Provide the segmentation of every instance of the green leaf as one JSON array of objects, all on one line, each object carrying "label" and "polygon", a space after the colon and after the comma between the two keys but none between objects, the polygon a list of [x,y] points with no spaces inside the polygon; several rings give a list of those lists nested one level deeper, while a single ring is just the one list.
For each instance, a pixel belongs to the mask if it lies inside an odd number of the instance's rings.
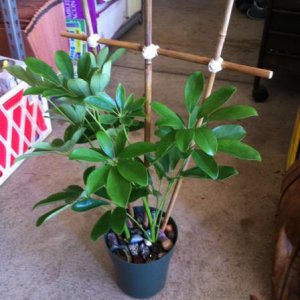
[{"label": "green leaf", "polygon": [[244,105],[235,105],[233,106],[226,107],[218,110],[209,115],[207,119],[208,122],[215,121],[221,121],[223,120],[234,121],[243,119],[258,115],[256,110],[252,107]]},{"label": "green leaf", "polygon": [[33,72],[41,76],[45,79],[54,84],[59,86],[62,84],[61,83],[58,77],[54,71],[49,65],[42,61],[38,59],[32,57],[28,57],[25,61],[26,64],[29,69]]},{"label": "green leaf", "polygon": [[69,159],[72,160],[79,160],[93,162],[102,162],[107,160],[107,158],[98,152],[94,150],[86,148],[74,148],[69,155]]},{"label": "green leaf", "polygon": [[64,205],[62,206],[61,206],[52,210],[45,214],[39,217],[37,221],[36,222],[36,226],[40,226],[41,225],[46,221],[62,212],[63,211],[70,207],[70,205]]},{"label": "green leaf", "polygon": [[106,211],[99,219],[95,225],[92,230],[91,235],[92,240],[96,241],[99,237],[108,232],[111,227],[111,211]]},{"label": "green leaf", "polygon": [[182,121],[175,112],[170,109],[165,105],[161,103],[157,102],[152,102],[152,106],[153,110],[159,115],[160,119],[156,122],[157,126],[166,126],[171,127],[175,129],[180,129],[184,127],[184,125]]},{"label": "green leaf", "polygon": [[106,185],[108,175],[110,167],[109,166],[105,166],[96,169],[90,173],[87,179],[86,188],[88,195],[95,193],[98,190],[105,185]]},{"label": "green leaf", "polygon": [[51,88],[44,90],[44,92],[42,94],[43,97],[54,97],[52,96],[59,97],[67,96],[69,95],[68,92],[60,88]]},{"label": "green leaf", "polygon": [[127,140],[124,130],[121,130],[117,135],[115,141],[115,147],[116,155],[119,155],[120,152],[124,150],[126,143]]},{"label": "green leaf", "polygon": [[70,195],[66,192],[60,192],[53,194],[42,200],[36,203],[33,207],[33,209],[34,209],[41,206],[52,204],[59,202],[63,200],[69,196]]},{"label": "green leaf", "polygon": [[98,143],[106,155],[107,155],[111,158],[115,158],[113,157],[115,156],[113,143],[111,138],[108,134],[108,133],[102,131],[98,131],[96,134],[97,139]]},{"label": "green leaf", "polygon": [[114,101],[109,95],[104,92],[100,93],[99,92],[97,96],[89,96],[84,99],[84,102],[95,107],[108,112],[113,112],[116,107],[116,103]]},{"label": "green leaf", "polygon": [[184,152],[187,150],[188,150],[190,144],[193,139],[194,135],[194,130],[192,129],[181,129],[177,131],[175,136],[176,144],[179,150],[183,152]]},{"label": "green leaf", "polygon": [[203,152],[199,150],[197,150],[192,153],[192,156],[197,166],[208,175],[213,179],[217,179],[219,170],[218,171],[218,166],[214,159],[210,156]]},{"label": "green leaf", "polygon": [[162,138],[157,144],[156,155],[157,158],[163,157],[165,155],[170,151],[172,150],[172,149],[175,145],[175,134],[176,133],[172,132]]},{"label": "green leaf", "polygon": [[83,176],[84,183],[86,186],[88,177],[96,168],[95,166],[91,166],[89,167],[84,171]]},{"label": "green leaf", "polygon": [[106,60],[107,57],[109,52],[109,48],[107,47],[105,47],[98,53],[97,58],[97,66],[100,68],[102,68],[103,65]]},{"label": "green leaf", "polygon": [[[95,95],[101,92],[103,92],[108,85],[110,81],[110,73],[104,73],[100,71],[102,70],[96,70],[91,79],[90,87],[93,94],[95,94]],[[104,69],[104,66],[103,67]]]},{"label": "green leaf", "polygon": [[80,58],[77,65],[78,77],[88,81],[91,70],[96,66],[95,59],[94,55],[93,54],[89,52],[85,52]]},{"label": "green leaf", "polygon": [[221,139],[223,140],[219,140],[218,149],[219,152],[223,152],[231,155],[240,159],[261,161],[261,157],[258,151],[250,146],[241,142],[238,140],[233,140],[227,139],[229,140]]},{"label": "green leaf", "polygon": [[33,151],[35,152],[27,153],[26,153],[17,157],[14,162],[15,163],[21,160],[37,156],[41,156],[46,155],[52,152],[50,151]]},{"label": "green leaf", "polygon": [[88,82],[80,78],[76,79],[69,79],[67,83],[68,89],[72,92],[79,96],[87,96],[91,95],[91,93]]},{"label": "green leaf", "polygon": [[124,87],[122,84],[119,84],[116,91],[116,102],[119,108],[122,110],[126,101],[126,95]]},{"label": "green leaf", "polygon": [[101,124],[110,125],[111,125],[117,122],[118,118],[116,116],[108,114],[104,114],[99,116],[99,120]]},{"label": "green leaf", "polygon": [[107,192],[113,202],[117,205],[121,207],[126,207],[126,206],[128,202],[132,187],[130,182],[123,178],[118,171],[117,168],[111,168],[108,178],[107,183]]},{"label": "green leaf", "polygon": [[207,154],[211,156],[213,156],[216,154],[217,150],[217,140],[214,134],[211,129],[205,127],[202,127],[195,129],[195,136],[194,138],[196,143],[201,150],[202,150]]},{"label": "green leaf", "polygon": [[216,91],[213,92],[204,102],[201,106],[200,109],[198,116],[199,117],[207,116],[217,109],[229,100],[236,91],[236,88],[232,86],[228,86],[220,88]]},{"label": "green leaf", "polygon": [[27,83],[31,86],[34,86],[36,83],[36,81],[31,78],[24,69],[24,68],[18,65],[14,65],[16,66],[10,66],[6,68],[6,69],[10,74],[16,78],[17,78]]},{"label": "green leaf", "polygon": [[90,198],[87,198],[76,202],[72,204],[71,209],[76,212],[83,212],[102,206],[107,205],[107,203],[103,201]]},{"label": "green leaf", "polygon": [[212,129],[213,132],[217,139],[235,139],[239,140],[243,139],[246,135],[246,131],[245,130],[242,126],[238,125],[222,125]]},{"label": "green leaf", "polygon": [[219,166],[219,173],[218,180],[221,180],[226,179],[235,175],[239,174],[239,173],[235,168],[228,166]]},{"label": "green leaf", "polygon": [[72,61],[67,53],[63,51],[56,51],[55,54],[55,63],[57,67],[65,79],[69,79],[74,78],[74,74],[73,65]]},{"label": "green leaf", "polygon": [[189,116],[188,123],[188,128],[194,128],[196,125],[198,118],[198,113],[200,109],[200,107],[199,106],[195,106],[192,112]]},{"label": "green leaf", "polygon": [[43,87],[32,87],[28,88],[25,90],[23,95],[25,96],[28,95],[41,95],[45,90],[45,88]]},{"label": "green leaf", "polygon": [[124,149],[124,150],[119,153],[119,158],[125,158],[123,159],[130,158],[134,158],[144,154],[152,152],[156,150],[156,145],[149,142],[136,142],[138,143],[131,144]]},{"label": "green leaf", "polygon": [[141,188],[139,188],[132,190],[129,200],[130,203],[147,196],[151,193],[150,192],[147,188],[143,187]]},{"label": "green leaf", "polygon": [[109,60],[110,60],[112,64],[116,62],[118,60],[125,54],[126,50],[127,49],[121,48],[117,49],[109,58]]},{"label": "green leaf", "polygon": [[141,163],[137,161],[131,160],[119,160],[117,167],[120,174],[127,180],[134,183],[142,186],[146,186],[148,183],[148,175],[146,167]]},{"label": "green leaf", "polygon": [[200,99],[203,90],[204,84],[204,77],[202,73],[198,71],[190,75],[187,80],[185,87],[185,103],[187,112],[190,114],[193,112],[194,108],[198,103]]},{"label": "green leaf", "polygon": [[[60,111],[64,112],[63,113],[62,115],[67,117],[67,119],[71,120],[72,123],[77,124],[81,122],[81,120],[78,116],[73,106],[74,105],[66,104],[61,104],[59,107]],[[59,111],[58,113],[60,113]]]},{"label": "green leaf", "polygon": [[127,214],[125,209],[120,207],[116,207],[118,208],[115,208],[111,216],[111,227],[114,232],[119,235],[123,232]]}]

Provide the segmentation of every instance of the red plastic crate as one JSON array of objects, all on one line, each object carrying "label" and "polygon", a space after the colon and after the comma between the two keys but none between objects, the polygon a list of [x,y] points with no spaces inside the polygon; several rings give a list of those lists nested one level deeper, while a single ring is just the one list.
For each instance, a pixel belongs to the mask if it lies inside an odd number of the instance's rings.
[{"label": "red plastic crate", "polygon": [[0,98],[0,185],[8,178],[23,161],[14,163],[15,158],[22,154],[33,150],[28,150],[34,143],[42,141],[49,135],[52,130],[48,112],[48,105],[47,100],[39,96],[23,96],[24,90],[28,87],[26,83],[22,82]]}]

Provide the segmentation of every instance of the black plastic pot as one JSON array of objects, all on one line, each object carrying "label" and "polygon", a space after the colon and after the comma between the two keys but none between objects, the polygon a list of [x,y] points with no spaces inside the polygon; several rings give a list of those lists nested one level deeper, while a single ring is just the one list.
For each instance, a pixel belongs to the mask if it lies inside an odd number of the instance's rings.
[{"label": "black plastic pot", "polygon": [[[174,251],[175,245],[177,240],[178,232],[176,224],[172,218],[170,218],[169,223],[173,226],[175,233],[174,244],[171,250],[165,255],[161,258],[155,261],[143,264],[128,263],[117,256],[109,249],[107,242],[107,236],[105,236],[105,240],[110,256],[112,259],[116,275],[117,283],[123,292],[132,297],[137,298],[148,298],[158,293],[165,286],[168,270],[169,263]],[[134,207],[135,211],[137,210],[142,211],[144,207]]]}]

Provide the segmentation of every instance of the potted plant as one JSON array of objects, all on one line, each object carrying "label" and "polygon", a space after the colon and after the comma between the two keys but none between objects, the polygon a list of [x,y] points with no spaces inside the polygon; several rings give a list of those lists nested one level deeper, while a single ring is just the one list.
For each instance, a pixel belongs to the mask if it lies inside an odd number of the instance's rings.
[{"label": "potted plant", "polygon": [[[256,150],[243,142],[246,132],[242,126],[235,124],[220,125],[220,121],[236,121],[258,115],[254,108],[243,105],[224,106],[237,90],[231,86],[223,87],[212,93],[204,102],[200,102],[204,84],[204,78],[201,72],[195,72],[187,78],[184,93],[184,102],[188,117],[186,120],[164,104],[156,101],[152,103],[152,108],[158,116],[155,125],[155,139],[150,142],[132,140],[132,132],[143,128],[145,116],[144,107],[145,97],[136,98],[134,94],[127,94],[123,85],[119,84],[114,95],[109,95],[104,91],[110,82],[111,66],[123,53],[125,49],[119,49],[110,56],[107,48],[103,48],[96,57],[90,53],[86,53],[78,60],[76,72],[68,55],[61,51],[56,52],[55,60],[60,76],[50,66],[35,58],[26,58],[27,69],[17,66],[8,67],[8,71],[14,76],[27,82],[31,87],[26,90],[25,94],[40,94],[47,98],[52,106],[52,117],[64,119],[68,124],[63,136],[52,141],[35,144],[33,152],[22,156],[18,159],[55,153],[62,155],[68,159],[89,163],[83,174],[83,185],[72,185],[38,202],[33,208],[56,204],[57,207],[42,215],[36,222],[37,227],[67,209],[80,213],[92,210],[99,210],[99,219],[92,229],[91,238],[96,240],[103,235],[117,271],[119,285],[129,295],[140,298],[152,296],[163,287],[169,262],[177,237],[177,228],[174,220],[170,219],[165,231],[160,230],[164,215],[174,185],[183,177],[213,180],[222,180],[237,174],[237,170],[230,166],[219,165],[215,159],[217,153],[222,152],[243,159],[260,161],[260,155]],[[194,166],[186,169],[186,161],[193,159]],[[135,203],[140,203],[137,208],[131,208]],[[152,207],[148,204],[151,198]]]}]

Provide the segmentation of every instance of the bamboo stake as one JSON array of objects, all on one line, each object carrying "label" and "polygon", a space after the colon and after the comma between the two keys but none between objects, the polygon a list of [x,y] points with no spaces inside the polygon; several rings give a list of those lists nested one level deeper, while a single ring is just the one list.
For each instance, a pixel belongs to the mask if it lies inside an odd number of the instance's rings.
[{"label": "bamboo stake", "polygon": [[[228,0],[226,6],[225,14],[223,23],[219,35],[219,40],[215,51],[214,60],[218,60],[221,56],[227,34],[229,23],[231,16],[232,8],[235,0]],[[171,214],[178,196],[183,181],[181,177],[176,183],[169,203],[162,226],[161,227],[164,232]],[[209,97],[212,91],[216,76],[216,73],[211,73],[208,81],[204,95],[204,100]],[[184,163],[183,170],[187,169],[190,162],[190,158]],[[203,122],[203,117],[197,121],[196,127],[200,127]]]},{"label": "bamboo stake", "polygon": [[[145,72],[144,76],[145,84],[145,98],[146,96],[145,109],[146,117],[144,131],[144,140],[146,141],[150,141],[151,139],[151,118],[152,112],[151,108],[152,94],[152,60],[150,59],[145,60]],[[150,46],[152,43],[152,0],[146,0],[144,3],[145,12],[144,10],[145,21],[145,29],[144,27],[145,35],[145,46]]]},{"label": "bamboo stake", "polygon": [[[248,75],[255,76],[267,79],[272,79],[273,72],[269,70],[253,67],[248,66],[227,61],[223,61],[222,66],[222,70],[228,70],[243,73]],[[162,48],[158,48],[158,53],[159,55],[176,59],[182,60],[199,64],[204,65],[208,65],[211,59],[212,58],[192,54],[184,52],[181,52]],[[104,44],[110,46],[120,47],[136,51],[143,51],[143,45],[136,43],[129,42],[102,38],[100,38],[98,42],[100,44]],[[63,37],[76,39],[85,41],[87,40],[87,36],[83,34],[75,34],[64,32],[62,32],[61,35]]]},{"label": "bamboo stake", "polygon": [[[95,34],[94,33],[94,32],[91,19],[89,8],[87,0],[82,0],[82,4],[84,12],[84,14],[86,21],[89,35]],[[95,56],[97,56],[97,52],[96,48],[92,48],[92,51]]]}]

